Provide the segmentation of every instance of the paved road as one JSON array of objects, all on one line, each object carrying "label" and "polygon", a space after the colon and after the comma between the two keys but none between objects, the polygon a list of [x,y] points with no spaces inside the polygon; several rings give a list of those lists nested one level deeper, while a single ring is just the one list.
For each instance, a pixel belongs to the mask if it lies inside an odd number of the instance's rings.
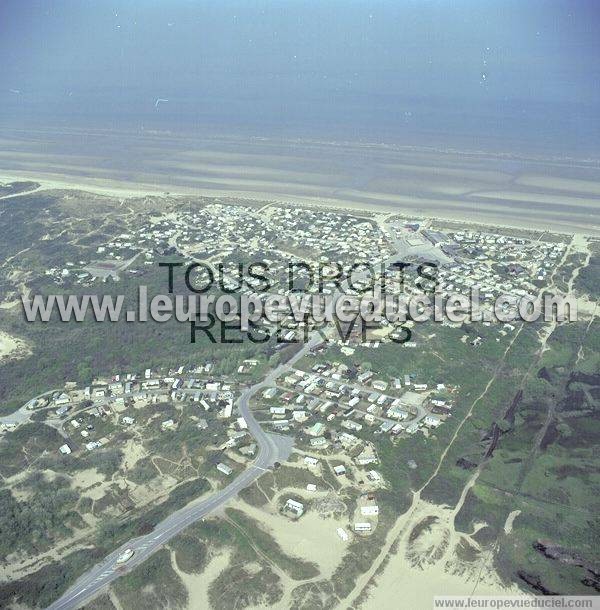
[{"label": "paved road", "polygon": [[[28,422],[34,412],[40,411],[42,409],[28,409],[27,406],[37,400],[49,396],[58,391],[65,391],[54,389],[45,392],[33,398],[23,405],[16,411],[8,415],[0,417],[0,424],[11,425],[17,426],[24,423]],[[44,407],[45,409],[49,407]]]},{"label": "paved road", "polygon": [[[290,370],[295,362],[319,342],[319,337],[312,337],[288,363],[279,366],[268,374],[266,378],[243,392],[238,401],[238,408],[241,416],[245,418],[250,433],[254,436],[259,448],[257,456],[253,464],[231,482],[228,486],[205,499],[191,504],[173,513],[159,524],[151,533],[128,541],[109,555],[104,560],[82,576],[77,581],[61,598],[48,607],[48,610],[64,610],[78,608],[95,596],[110,583],[147,559],[162,546],[190,525],[220,508],[243,489],[252,483],[277,462],[286,460],[292,451],[293,438],[264,432],[249,408],[250,399],[258,391],[273,384],[276,378]],[[127,548],[135,549],[135,554],[127,564],[118,568],[116,562],[117,556]]]},{"label": "paved road", "polygon": [[[78,608],[95,596],[110,583],[147,559],[162,546],[190,525],[221,507],[243,489],[254,482],[266,470],[272,467],[276,462],[283,461],[289,457],[293,444],[292,438],[264,432],[251,412],[249,404],[251,397],[263,388],[273,386],[278,377],[289,372],[295,363],[322,340],[316,332],[288,362],[273,369],[263,380],[243,392],[238,401],[238,407],[240,414],[246,421],[250,433],[254,436],[259,448],[257,456],[253,464],[236,478],[226,487],[204,500],[193,503],[173,513],[159,524],[150,534],[133,539],[124,544],[85,574],[58,600],[49,606],[47,610],[65,610]],[[126,565],[117,568],[116,559],[126,548],[134,548],[135,554]],[[394,243],[397,253],[388,260],[397,258],[400,244]],[[348,281],[343,281],[342,288],[341,293],[345,290]],[[332,302],[326,310],[328,315],[333,307]],[[361,275],[357,274],[355,281]]]}]

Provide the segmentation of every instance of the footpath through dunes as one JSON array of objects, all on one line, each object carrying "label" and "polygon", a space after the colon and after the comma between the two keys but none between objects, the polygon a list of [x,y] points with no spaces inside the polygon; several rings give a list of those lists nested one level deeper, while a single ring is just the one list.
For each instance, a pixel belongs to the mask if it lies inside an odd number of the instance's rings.
[{"label": "footpath through dunes", "polygon": [[[479,396],[475,398],[441,456],[433,473],[423,486],[414,492],[410,508],[395,523],[378,558],[367,572],[358,579],[352,598],[347,601],[352,608],[396,608],[389,600],[396,600],[401,594],[411,607],[428,607],[433,604],[433,596],[443,591],[444,595],[525,595],[516,584],[506,585],[494,569],[494,556],[498,548],[498,538],[486,548],[478,542],[476,535],[485,525],[485,515],[481,516],[482,521],[469,533],[458,531],[455,521],[468,495],[493,454],[488,451],[479,466],[465,484],[454,506],[432,504],[422,498],[421,494],[436,477],[443,476],[443,466],[452,445],[479,403],[483,401],[501,372],[506,358],[523,328],[522,324],[503,354],[491,378]],[[575,235],[553,272],[547,289],[554,290],[561,271],[568,267],[567,292],[572,292],[574,284],[582,269],[589,263],[590,255],[589,241]],[[538,332],[539,344],[529,367],[525,368],[513,399],[520,399],[527,380],[540,366],[541,357],[548,348],[548,340],[559,325],[553,320],[545,324]],[[534,461],[549,423],[554,414],[554,402],[551,402],[546,421],[536,438],[528,461]],[[507,503],[503,534],[509,535],[521,511]],[[579,264],[572,268],[566,265],[571,252],[585,254]],[[436,583],[435,592],[431,586],[432,581]],[[588,327],[595,318],[592,314]]]}]

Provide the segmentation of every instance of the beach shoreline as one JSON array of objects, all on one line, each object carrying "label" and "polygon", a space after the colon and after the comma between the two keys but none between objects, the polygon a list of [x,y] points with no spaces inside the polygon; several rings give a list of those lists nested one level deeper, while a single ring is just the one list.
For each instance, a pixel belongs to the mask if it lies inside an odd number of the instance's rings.
[{"label": "beach shoreline", "polygon": [[80,178],[76,181],[68,178],[60,179],[48,179],[31,172],[16,172],[9,174],[0,174],[0,183],[8,183],[22,181],[34,181],[40,184],[39,188],[12,196],[19,197],[33,193],[54,190],[80,191],[107,197],[117,197],[123,199],[151,197],[197,197],[238,199],[242,202],[262,203],[276,205],[297,205],[309,208],[342,210],[351,213],[357,212],[378,214],[395,215],[408,219],[431,220],[438,224],[448,223],[462,223],[466,228],[480,226],[510,230],[543,232],[553,235],[579,235],[592,238],[600,238],[600,227],[592,229],[589,225],[583,226],[545,227],[540,222],[528,221],[509,223],[484,211],[476,218],[473,213],[435,214],[407,206],[399,207],[374,203],[364,203],[336,198],[301,196],[288,196],[283,198],[277,193],[230,190],[201,189],[165,184],[132,183],[110,179]]},{"label": "beach shoreline", "polygon": [[596,212],[600,207],[600,162],[594,158],[577,158],[548,153],[542,156],[519,152],[493,152],[467,148],[452,146],[420,146],[380,142],[253,136],[240,134],[190,133],[184,134],[146,130],[123,132],[107,129],[7,129],[0,138],[0,181],[35,180],[45,189],[76,189],[117,198],[154,196],[211,197],[376,213],[394,214],[516,229],[545,230],[555,233],[600,237],[600,220]]}]

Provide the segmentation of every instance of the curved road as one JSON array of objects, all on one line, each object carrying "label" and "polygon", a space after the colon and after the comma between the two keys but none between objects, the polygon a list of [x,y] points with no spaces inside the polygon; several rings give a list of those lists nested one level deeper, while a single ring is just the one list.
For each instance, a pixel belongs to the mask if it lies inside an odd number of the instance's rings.
[{"label": "curved road", "polygon": [[[291,369],[294,363],[305,355],[307,351],[322,341],[317,331],[288,362],[273,369],[263,380],[244,391],[237,402],[240,414],[246,421],[250,433],[254,436],[259,448],[257,456],[253,464],[236,478],[226,487],[202,501],[194,502],[173,513],[164,520],[149,534],[133,539],[122,545],[81,577],[59,599],[49,606],[47,610],[68,610],[78,608],[98,594],[113,581],[143,562],[162,546],[190,525],[221,507],[229,500],[252,483],[277,462],[286,460],[290,455],[293,444],[293,438],[264,432],[251,411],[249,405],[250,398],[261,389],[274,385],[276,379]],[[117,558],[126,548],[132,548],[135,552],[134,556],[124,565],[118,567],[116,563]],[[393,244],[396,251],[388,260],[393,261],[398,255],[400,244],[393,240]],[[382,229],[392,240],[384,221]],[[329,304],[327,314],[334,305]],[[347,284],[347,280],[341,284]]]},{"label": "curved road", "polygon": [[[309,341],[285,364],[279,366],[269,373],[265,379],[244,391],[237,402],[240,414],[246,421],[249,431],[257,442],[259,449],[255,462],[227,486],[204,500],[192,503],[168,516],[149,534],[133,539],[122,545],[81,577],[59,599],[49,606],[47,610],[63,610],[79,608],[112,582],[146,560],[162,546],[190,525],[221,507],[243,489],[251,484],[277,462],[286,460],[290,455],[293,444],[293,438],[264,432],[251,412],[249,404],[251,397],[260,390],[273,384],[276,378],[291,368],[295,362],[320,341],[316,335]],[[132,548],[136,553],[125,565],[117,566],[116,562],[118,555],[128,548]]]}]

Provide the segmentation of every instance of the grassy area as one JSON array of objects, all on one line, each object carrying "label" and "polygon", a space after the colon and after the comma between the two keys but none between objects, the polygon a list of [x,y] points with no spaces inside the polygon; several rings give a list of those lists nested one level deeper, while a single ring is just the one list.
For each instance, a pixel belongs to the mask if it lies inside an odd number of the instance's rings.
[{"label": "grassy area", "polygon": [[9,489],[0,490],[0,554],[5,556],[18,550],[35,554],[49,549],[60,539],[73,533],[73,527],[82,525],[79,513],[74,509],[78,496],[70,487],[70,481],[64,477],[57,477],[50,482],[40,474],[33,494],[25,500],[17,501]]},{"label": "grassy area", "polygon": [[208,563],[209,555],[207,545],[190,534],[184,532],[169,542],[169,547],[175,551],[177,565],[179,569],[189,574],[201,574]]},{"label": "grassy area", "polygon": [[[600,394],[600,368],[590,369],[589,362],[598,362],[590,357],[599,350],[600,326],[596,322],[588,329],[585,323],[560,326],[548,342],[549,350],[544,354],[540,368],[544,377],[528,385],[512,426],[500,439],[497,449],[469,494],[457,518],[457,527],[468,532],[475,522],[484,519],[489,525],[479,533],[479,540],[489,544],[498,540],[497,566],[507,581],[518,580],[517,574],[526,573],[535,577],[546,589],[563,594],[594,594],[593,583],[597,580],[587,569],[544,557],[534,546],[540,540],[549,541],[592,564],[597,556],[595,541],[599,527],[598,517],[600,484],[598,455],[594,448],[600,431],[600,406],[593,394]],[[518,509],[522,513],[515,519],[512,533],[506,537],[503,529],[508,513]],[[579,365],[586,363],[586,372],[582,373]],[[521,579],[522,586],[529,587]]]},{"label": "grassy area", "polygon": [[143,607],[152,608],[186,608],[188,601],[188,593],[185,586],[171,565],[171,556],[168,549],[162,549],[153,555],[141,565],[136,567],[128,574],[118,579],[113,586],[115,592],[119,600],[125,608],[139,608]]},{"label": "grassy area", "polygon": [[300,585],[293,590],[290,610],[332,610],[337,604],[337,600],[335,596],[333,584],[328,580],[322,580]]},{"label": "grassy area", "polygon": [[257,507],[261,507],[265,506],[269,503],[270,499],[256,482],[241,491],[238,495],[241,499],[251,506]]},{"label": "grassy area", "polygon": [[213,608],[238,608],[242,609],[251,606],[270,606],[280,601],[284,593],[278,577],[269,566],[263,563],[257,563],[250,566],[240,563],[235,563],[224,570],[210,585],[208,589],[210,603]]},{"label": "grassy area", "polygon": [[283,465],[274,472],[274,479],[276,486],[280,489],[287,487],[305,488],[309,484],[314,484],[323,487],[323,480],[305,468],[300,468]]},{"label": "grassy area", "polygon": [[588,266],[581,270],[575,283],[575,288],[583,291],[589,294],[593,298],[597,299],[600,295],[600,246],[597,245],[598,250],[592,254]]},{"label": "grassy area", "polygon": [[116,610],[116,608],[107,594],[105,594],[96,598],[83,606],[83,610]]},{"label": "grassy area", "polygon": [[13,431],[0,437],[0,474],[6,479],[28,468],[48,452],[56,453],[59,447],[64,441],[58,432],[49,426],[39,423],[28,423],[18,427]]},{"label": "grassy area", "polygon": [[100,556],[95,552],[88,550],[80,550],[72,553],[62,558],[60,562],[53,562],[44,566],[40,569],[24,578],[10,582],[0,583],[0,608],[20,607],[44,608],[56,599],[94,562],[100,560]]}]

